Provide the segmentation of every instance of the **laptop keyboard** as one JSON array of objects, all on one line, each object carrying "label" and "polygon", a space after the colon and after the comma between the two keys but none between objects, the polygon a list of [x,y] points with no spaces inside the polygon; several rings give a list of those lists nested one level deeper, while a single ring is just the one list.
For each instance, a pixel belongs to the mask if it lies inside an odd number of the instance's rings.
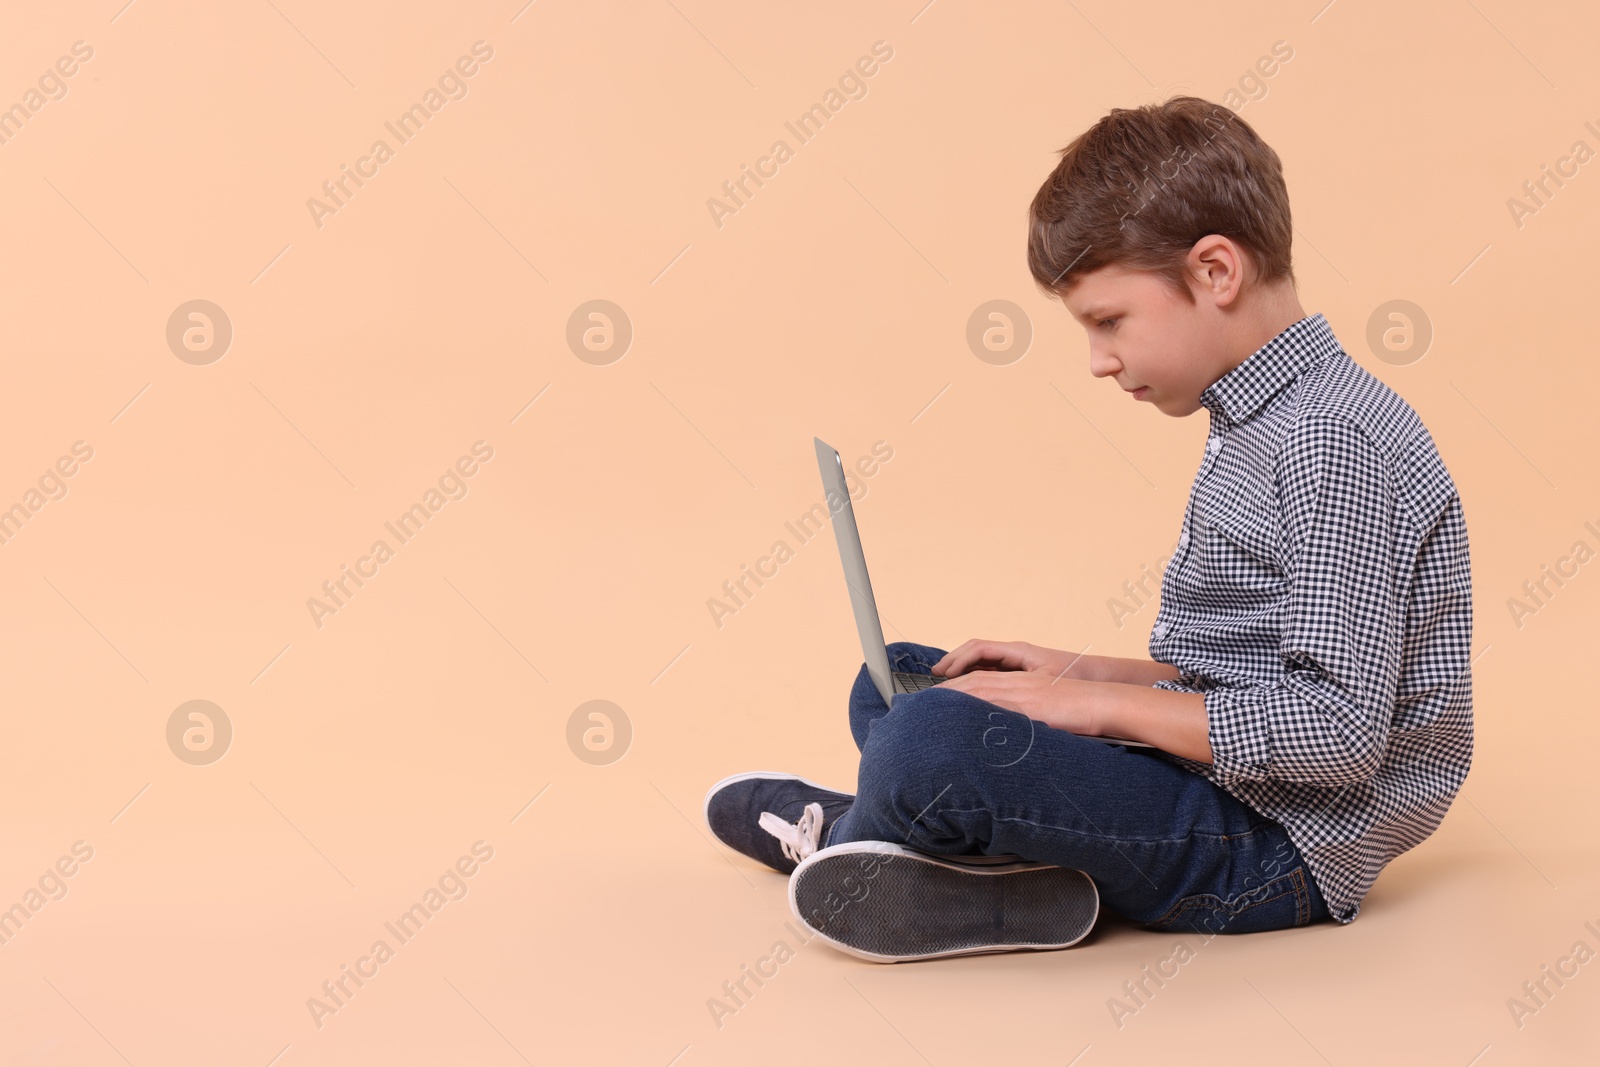
[{"label": "laptop keyboard", "polygon": [[904,672],[894,672],[894,676],[906,692],[915,692],[928,688],[947,679],[927,674]]}]

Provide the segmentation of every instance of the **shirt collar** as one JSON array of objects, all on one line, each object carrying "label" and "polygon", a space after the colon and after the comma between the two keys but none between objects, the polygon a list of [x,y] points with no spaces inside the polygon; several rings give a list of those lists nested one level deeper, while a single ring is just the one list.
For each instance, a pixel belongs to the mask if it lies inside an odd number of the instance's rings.
[{"label": "shirt collar", "polygon": [[1300,319],[1268,341],[1238,365],[1203,390],[1199,401],[1215,415],[1220,415],[1235,423],[1245,420],[1255,413],[1284,386],[1326,356],[1342,350],[1323,314],[1319,313]]}]

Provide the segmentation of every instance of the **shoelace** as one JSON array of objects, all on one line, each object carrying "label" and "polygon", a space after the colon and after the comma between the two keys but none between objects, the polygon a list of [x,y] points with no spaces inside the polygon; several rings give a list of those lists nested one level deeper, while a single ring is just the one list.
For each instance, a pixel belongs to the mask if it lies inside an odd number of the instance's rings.
[{"label": "shoelace", "polygon": [[798,864],[802,860],[817,850],[822,828],[824,814],[820,803],[813,802],[806,805],[800,818],[794,823],[785,822],[780,816],[770,812],[761,812],[758,822],[760,826],[779,840],[784,855]]}]

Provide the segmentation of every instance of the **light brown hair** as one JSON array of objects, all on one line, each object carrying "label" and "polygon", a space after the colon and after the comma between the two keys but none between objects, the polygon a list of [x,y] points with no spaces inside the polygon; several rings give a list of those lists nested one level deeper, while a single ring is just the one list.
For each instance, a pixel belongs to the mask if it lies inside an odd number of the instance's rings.
[{"label": "light brown hair", "polygon": [[1046,294],[1060,296],[1084,274],[1110,264],[1155,272],[1192,304],[1194,298],[1186,282],[1184,258],[1197,240],[1211,233],[1227,237],[1243,247],[1256,268],[1258,280],[1294,279],[1291,263],[1292,230],[1290,208],[1279,157],[1246,122],[1228,108],[1191,96],[1178,97],[1133,109],[1115,108],[1059,152],[1062,157],[1033,199],[1029,209],[1028,266],[1036,282]]}]

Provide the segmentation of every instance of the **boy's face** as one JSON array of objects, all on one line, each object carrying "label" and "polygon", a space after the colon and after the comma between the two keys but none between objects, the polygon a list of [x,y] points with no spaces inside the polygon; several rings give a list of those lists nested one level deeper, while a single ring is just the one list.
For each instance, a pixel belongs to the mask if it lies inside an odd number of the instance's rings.
[{"label": "boy's face", "polygon": [[1184,417],[1200,409],[1200,393],[1229,369],[1225,355],[1220,350],[1214,307],[1189,283],[1198,300],[1193,304],[1186,302],[1155,272],[1124,268],[1114,263],[1085,274],[1062,297],[1063,303],[1086,330],[1090,341],[1090,371],[1096,377],[1111,377],[1124,390],[1135,390],[1134,399],[1149,401],[1166,415]]}]

